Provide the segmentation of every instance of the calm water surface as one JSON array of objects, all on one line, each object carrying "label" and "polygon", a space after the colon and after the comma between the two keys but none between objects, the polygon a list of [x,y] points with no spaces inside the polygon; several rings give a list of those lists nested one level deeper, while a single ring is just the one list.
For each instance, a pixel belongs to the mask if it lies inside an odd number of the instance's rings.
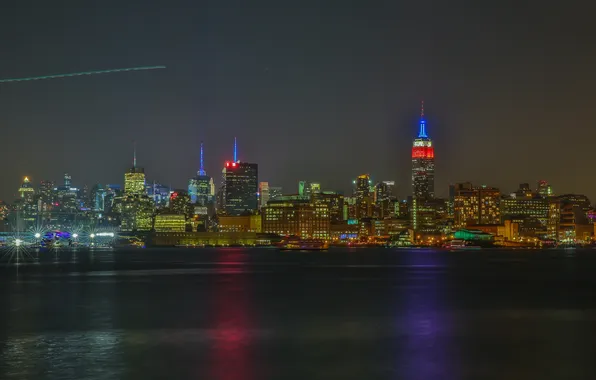
[{"label": "calm water surface", "polygon": [[337,249],[326,252],[281,252],[269,249],[143,249],[128,251],[30,252],[30,258],[16,266],[0,260],[0,379],[236,379],[240,380],[283,379],[595,379],[596,374],[596,250],[560,251],[497,251],[453,252],[426,250],[369,249]]}]

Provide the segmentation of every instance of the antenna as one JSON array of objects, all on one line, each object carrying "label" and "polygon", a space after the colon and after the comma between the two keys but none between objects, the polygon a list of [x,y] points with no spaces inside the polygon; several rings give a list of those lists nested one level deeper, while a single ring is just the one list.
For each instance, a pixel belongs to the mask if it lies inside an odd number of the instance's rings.
[{"label": "antenna", "polygon": [[428,136],[426,132],[426,127],[424,117],[424,102],[422,99],[421,104],[421,113],[419,129],[418,138],[428,138]]},{"label": "antenna", "polygon": [[232,161],[237,162],[238,162],[237,157],[237,140],[235,136],[234,138],[234,160]]},{"label": "antenna", "polygon": [[205,170],[204,169],[204,161],[203,154],[204,156],[203,147],[203,143],[201,140],[200,149],[200,164],[199,175],[201,176],[205,176],[206,174]]},{"label": "antenna", "polygon": [[137,159],[136,158],[136,141],[133,141],[133,168],[136,168]]}]

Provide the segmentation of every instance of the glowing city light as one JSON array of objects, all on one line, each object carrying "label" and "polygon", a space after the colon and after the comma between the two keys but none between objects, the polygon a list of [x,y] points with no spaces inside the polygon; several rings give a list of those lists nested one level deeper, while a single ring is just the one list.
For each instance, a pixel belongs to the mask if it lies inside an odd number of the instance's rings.
[{"label": "glowing city light", "polygon": [[15,244],[17,247],[21,245],[23,241],[20,239],[15,239]]},{"label": "glowing city light", "polygon": [[92,233],[89,235],[91,239],[94,239],[96,235],[93,233]]},{"label": "glowing city light", "polygon": [[39,233],[35,233],[34,237],[37,239],[39,239],[41,236],[41,234]]},{"label": "glowing city light", "polygon": [[77,237],[78,239],[78,235],[79,234],[75,233],[71,236],[76,239]]}]

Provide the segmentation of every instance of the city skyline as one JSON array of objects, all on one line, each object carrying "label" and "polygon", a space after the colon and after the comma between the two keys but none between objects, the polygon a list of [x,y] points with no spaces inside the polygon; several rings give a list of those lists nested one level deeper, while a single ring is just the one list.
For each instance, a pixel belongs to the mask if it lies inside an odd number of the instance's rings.
[{"label": "city skyline", "polygon": [[[206,170],[212,174],[219,171],[222,163],[230,159],[229,142],[235,135],[241,143],[241,158],[260,164],[260,178],[286,188],[303,178],[322,182],[325,187],[348,191],[350,180],[362,173],[370,173],[375,180],[395,179],[400,195],[410,184],[409,150],[415,131],[419,99],[424,98],[428,106],[428,121],[437,150],[436,195],[444,197],[448,184],[467,180],[513,190],[520,183],[547,179],[560,192],[579,192],[596,197],[596,181],[586,174],[592,172],[590,142],[596,138],[596,131],[589,127],[596,118],[591,106],[594,56],[588,28],[592,27],[587,15],[572,5],[563,7],[533,0],[512,8],[500,3],[478,5],[440,1],[359,3],[350,1],[334,4],[307,1],[290,5],[264,0],[255,5],[232,1],[225,6],[176,0],[165,9],[158,1],[133,2],[122,5],[73,3],[63,9],[38,1],[16,5],[5,11],[7,22],[0,26],[3,35],[11,36],[0,47],[4,59],[0,64],[0,79],[123,67],[165,65],[168,70],[0,84],[0,124],[5,142],[2,153],[5,180],[0,186],[0,199],[10,200],[20,179],[27,174],[35,181],[71,173],[78,183],[119,182],[128,162],[130,140],[139,141],[139,164],[147,169],[147,176],[181,188],[198,165],[198,143],[203,140],[208,148]],[[571,139],[572,126],[582,137],[573,139],[573,150],[560,143]],[[542,20],[558,19],[557,29]]]},{"label": "city skyline", "polygon": [[[77,182],[78,187],[100,184],[107,185],[125,185],[127,175],[137,169],[143,171],[147,186],[154,182],[172,189],[187,189],[189,178],[202,175],[208,178],[213,178],[214,183],[218,189],[223,185],[222,179],[217,176],[207,176],[204,155],[204,141],[199,142],[199,153],[198,170],[191,174],[185,179],[178,181],[174,184],[159,181],[159,176],[145,175],[145,166],[137,165],[137,143],[133,140],[133,165],[126,168],[125,175],[119,180],[87,183]],[[414,144],[410,152],[410,160],[416,159],[414,152],[417,148],[416,142],[421,140],[432,142],[426,130],[427,123],[424,111],[424,101],[422,101],[420,118],[418,124],[418,132],[413,140]],[[346,195],[352,195],[354,179],[362,174],[358,174],[351,179],[346,180],[346,185],[340,188],[333,188],[325,185],[325,181],[317,181],[323,185],[321,190],[338,191]],[[281,186],[274,180],[269,179],[259,180],[259,182],[267,182],[284,189],[284,194],[298,194],[301,179],[297,178],[294,183],[287,187]],[[527,183],[536,184],[535,190],[539,190],[540,182],[546,181],[551,185],[550,181],[543,179],[538,179],[532,182],[520,180],[510,189],[504,189],[498,184],[488,182],[489,185],[500,188],[503,194],[513,193],[519,184]],[[444,189],[432,189],[430,198],[447,198],[449,186],[459,183],[475,182],[470,180],[450,181]],[[410,185],[406,188],[395,188],[395,195],[401,199],[405,199],[409,196],[413,196],[414,182],[412,175],[412,169],[410,169]],[[45,181],[50,181],[57,183],[56,179],[47,177],[36,179],[29,175],[23,175],[18,181],[19,186],[24,181],[31,182],[32,186],[38,186]],[[232,159],[222,163],[224,169],[229,162],[242,161],[237,157],[238,151],[237,138],[233,138]],[[374,174],[370,176],[373,183],[380,183],[388,181],[395,182],[394,178],[375,178]],[[12,198],[0,199],[0,201],[9,202],[20,197],[18,193],[20,188],[16,189]],[[434,154],[435,144],[431,144],[432,148],[433,169],[434,167]],[[584,193],[578,192],[563,191],[557,193],[561,194]],[[60,179],[65,175],[72,177],[72,173],[62,172]],[[432,181],[434,184],[434,172]],[[307,182],[313,182],[310,178]],[[484,181],[481,185],[487,185]],[[220,173],[216,169],[215,173]]]}]

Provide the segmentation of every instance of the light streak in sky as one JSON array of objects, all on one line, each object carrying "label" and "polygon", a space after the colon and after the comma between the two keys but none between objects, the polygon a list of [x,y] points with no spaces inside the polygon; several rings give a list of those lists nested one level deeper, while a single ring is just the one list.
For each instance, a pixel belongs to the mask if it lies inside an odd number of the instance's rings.
[{"label": "light streak in sky", "polygon": [[59,74],[40,76],[33,77],[15,78],[0,79],[0,83],[2,83],[28,81],[41,80],[62,78],[79,76],[92,75],[104,74],[120,72],[138,71],[145,70],[165,69],[167,66],[142,66],[144,67],[122,68],[116,69],[100,70],[81,72],[63,74]]}]

